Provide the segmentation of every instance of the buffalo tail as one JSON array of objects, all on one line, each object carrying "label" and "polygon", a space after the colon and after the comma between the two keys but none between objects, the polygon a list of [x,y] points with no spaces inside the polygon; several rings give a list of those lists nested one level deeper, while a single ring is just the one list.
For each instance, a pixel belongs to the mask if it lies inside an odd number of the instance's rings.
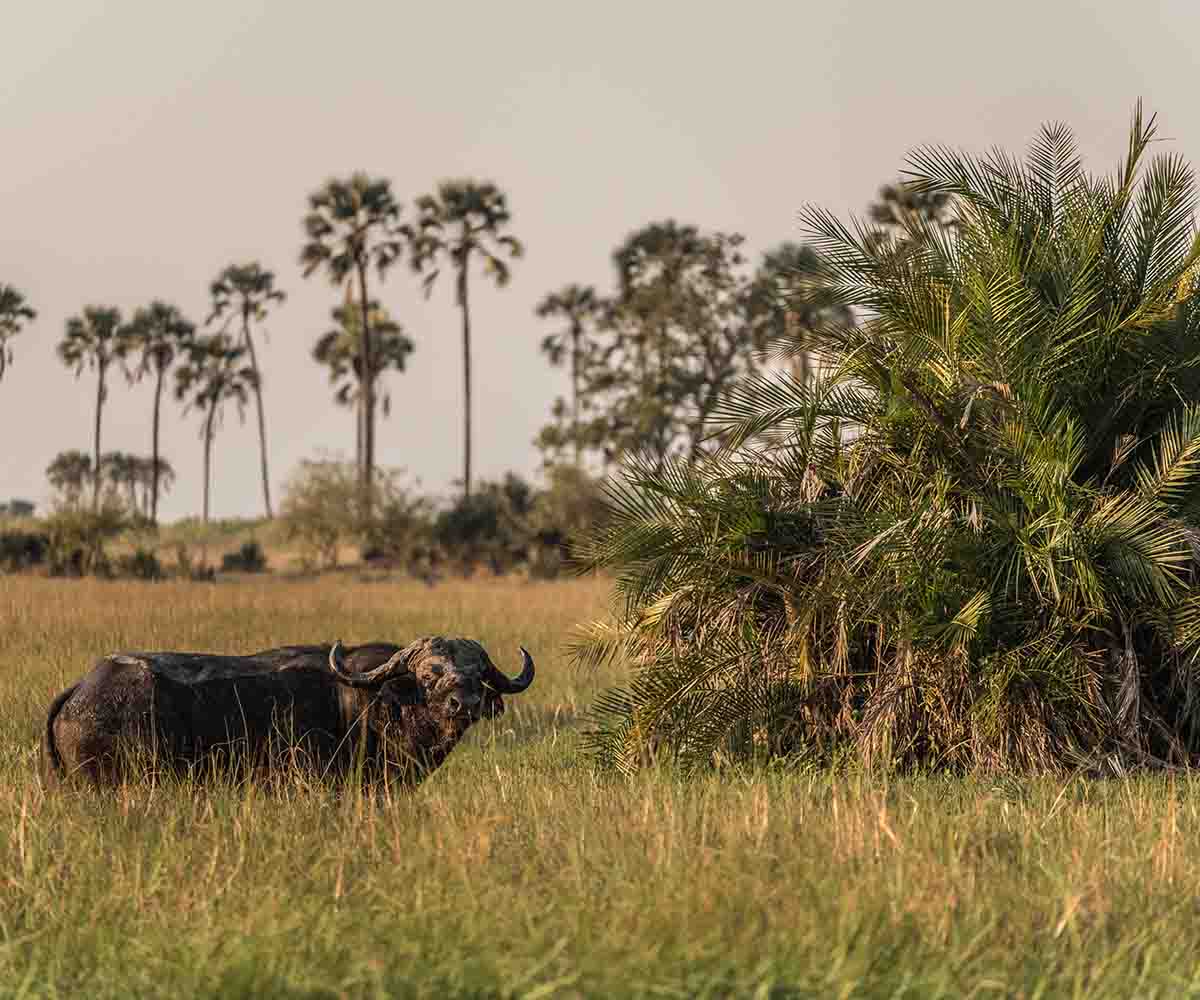
[{"label": "buffalo tail", "polygon": [[72,685],[56,697],[49,708],[45,730],[43,736],[43,749],[48,778],[52,780],[60,779],[66,777],[66,770],[54,740],[53,729],[57,716],[62,706],[76,690],[79,685]]}]

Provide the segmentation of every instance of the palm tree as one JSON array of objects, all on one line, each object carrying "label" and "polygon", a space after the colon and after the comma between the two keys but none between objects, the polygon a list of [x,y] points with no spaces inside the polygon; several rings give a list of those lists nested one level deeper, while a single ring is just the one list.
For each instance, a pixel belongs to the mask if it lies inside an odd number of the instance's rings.
[{"label": "palm tree", "polygon": [[252,323],[264,321],[269,307],[285,301],[286,293],[275,288],[275,275],[256,262],[227,266],[210,287],[212,309],[207,321],[209,324],[224,316],[240,320],[240,342],[247,347],[252,367],[256,375],[254,390],[256,400],[262,477],[265,511],[268,519],[273,517],[269,482],[264,410],[262,396],[262,376],[251,328]]},{"label": "palm tree", "polygon": [[12,363],[11,339],[20,333],[25,323],[36,319],[36,313],[26,302],[23,294],[11,285],[0,283],[0,377],[2,379],[8,365]]},{"label": "palm tree", "polygon": [[93,464],[91,456],[79,450],[70,450],[57,454],[46,470],[47,479],[54,488],[62,493],[67,504],[73,507],[79,504],[86,484],[93,480]]},{"label": "palm tree", "polygon": [[1052,770],[1200,762],[1200,554],[1200,236],[1195,232],[1193,171],[1175,154],[1146,155],[1156,130],[1138,106],[1126,155],[1109,178],[1085,174],[1070,130],[1047,125],[1022,161],[1001,151],[981,160],[940,147],[918,150],[910,159],[917,190],[954,198],[957,226],[916,218],[901,247],[875,239],[876,230],[811,208],[802,215],[837,304],[860,311],[861,322],[818,327],[812,345],[824,363],[810,383],[763,377],[736,390],[723,407],[727,451],[707,468],[633,469],[613,493],[615,526],[596,540],[592,563],[616,567],[629,611],[615,623],[594,626],[580,653],[593,659],[619,653],[642,665],[628,689],[607,696],[592,744],[608,761],[628,769],[657,751],[694,765],[733,755],[792,754],[905,768]]},{"label": "palm tree", "polygon": [[136,487],[138,474],[137,466],[138,458],[126,452],[114,451],[105,453],[101,458],[101,478],[108,481],[110,488],[110,497],[119,498],[121,491],[125,491],[125,499],[130,515],[137,513]]},{"label": "palm tree", "polygon": [[136,479],[141,492],[140,512],[148,519],[160,493],[168,492],[176,480],[176,474],[169,460],[159,457],[158,459],[138,457],[136,467]]},{"label": "palm tree", "polygon": [[[361,361],[362,329],[362,311],[357,303],[351,300],[332,310],[332,317],[336,325],[319,338],[312,351],[314,360],[328,367],[331,384],[335,386],[335,403],[346,406],[357,406],[365,394],[363,383],[366,373]],[[403,330],[377,302],[372,302],[369,309],[372,368],[370,378],[372,395],[377,397],[379,377],[389,369],[403,372],[414,345]],[[390,412],[391,396],[385,389],[382,399],[382,407],[385,418]],[[363,440],[360,432],[356,437],[356,461],[362,463]],[[361,433],[361,422],[357,426]]]},{"label": "palm tree", "polygon": [[587,329],[603,311],[603,304],[592,287],[571,284],[546,296],[536,308],[536,313],[540,318],[560,317],[566,320],[567,326],[558,333],[546,336],[541,343],[541,349],[552,365],[559,365],[568,355],[571,377],[571,424],[576,466],[581,465],[580,400],[581,366],[586,346]]},{"label": "palm tree", "polygon": [[211,455],[214,432],[220,423],[224,404],[231,399],[237,406],[240,417],[244,417],[244,409],[257,377],[252,365],[243,363],[248,349],[225,335],[217,334],[198,338],[190,342],[185,360],[176,370],[175,397],[185,404],[185,412],[193,408],[199,411],[203,421],[202,438],[204,443],[203,486],[203,522],[208,524],[210,507]]},{"label": "palm tree", "polygon": [[505,195],[494,183],[469,180],[447,180],[439,184],[436,194],[422,196],[416,203],[419,215],[416,227],[408,231],[413,247],[412,263],[415,270],[424,273],[426,295],[430,292],[439,274],[441,258],[447,258],[456,272],[456,302],[462,313],[464,385],[464,495],[470,496],[472,447],[471,424],[471,329],[468,288],[468,277],[472,258],[478,255],[500,288],[510,281],[510,270],[500,253],[516,258],[522,255],[523,247],[516,238],[501,231],[511,221]]},{"label": "palm tree", "polygon": [[107,394],[106,377],[109,366],[124,356],[127,346],[120,312],[116,307],[87,306],[81,315],[67,319],[64,339],[58,344],[57,353],[64,364],[75,369],[76,378],[86,367],[95,370],[97,376],[92,473],[94,481],[93,508],[98,510],[101,483],[100,464],[102,413]]},{"label": "palm tree", "polygon": [[[156,300],[145,308],[137,310],[126,332],[128,348],[140,350],[140,360],[135,372],[138,379],[147,374],[154,374],[155,384],[152,423],[152,461],[156,469],[160,462],[160,419],[161,401],[166,375],[194,338],[195,326],[184,317],[176,307]],[[150,520],[157,525],[159,483],[162,475],[150,476]]]},{"label": "palm tree", "polygon": [[[324,269],[332,284],[350,289],[356,282],[361,315],[361,353],[368,371],[375,367],[371,352],[368,275],[372,265],[381,279],[400,256],[403,246],[399,224],[401,207],[392,194],[389,181],[356,173],[346,180],[332,179],[309,197],[309,211],[303,223],[308,240],[301,250],[300,261],[306,278],[319,269]],[[367,380],[359,405],[362,451],[359,473],[365,513],[369,514],[371,490],[375,460],[375,402],[371,380]]]}]

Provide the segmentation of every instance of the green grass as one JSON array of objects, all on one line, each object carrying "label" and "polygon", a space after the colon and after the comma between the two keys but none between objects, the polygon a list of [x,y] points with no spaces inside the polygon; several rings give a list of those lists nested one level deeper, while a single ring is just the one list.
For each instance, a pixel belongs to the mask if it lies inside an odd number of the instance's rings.
[{"label": "green grass", "polygon": [[[579,675],[561,650],[571,624],[602,611],[602,583],[452,582],[440,585],[264,580],[222,585],[109,583],[2,578],[0,604],[6,656],[0,679],[0,996],[140,997],[341,996],[1177,997],[1200,993],[1200,783],[1185,778],[1112,781],[875,780],[777,772],[685,778],[663,771],[624,780],[594,774],[577,752],[574,733],[596,688],[616,678]],[[496,724],[483,724],[425,785],[403,797],[370,799],[293,781],[278,787],[127,787],[108,794],[43,792],[34,767],[45,706],[100,653],[124,647],[244,650],[287,641],[406,639],[428,632],[474,635],[510,673],[522,642],[538,657],[539,678]]]}]

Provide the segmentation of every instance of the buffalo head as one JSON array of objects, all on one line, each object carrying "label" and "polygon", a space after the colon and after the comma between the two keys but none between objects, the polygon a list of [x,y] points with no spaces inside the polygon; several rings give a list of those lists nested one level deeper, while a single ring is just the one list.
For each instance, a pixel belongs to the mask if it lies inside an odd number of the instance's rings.
[{"label": "buffalo head", "polygon": [[455,743],[472,724],[482,718],[495,718],[504,713],[503,695],[524,692],[532,683],[535,670],[531,655],[522,647],[523,668],[517,677],[510,678],[498,670],[481,644],[471,639],[428,637],[416,641],[396,652],[385,662],[371,669],[355,671],[352,662],[347,664],[340,640],[335,642],[329,653],[329,668],[340,682],[354,688],[372,690],[389,720],[419,712],[426,727],[437,729],[442,739]]}]

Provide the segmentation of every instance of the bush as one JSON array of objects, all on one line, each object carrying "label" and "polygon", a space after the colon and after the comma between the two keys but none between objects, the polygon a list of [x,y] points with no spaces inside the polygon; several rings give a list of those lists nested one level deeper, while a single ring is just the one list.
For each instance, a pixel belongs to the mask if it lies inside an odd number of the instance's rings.
[{"label": "bush", "polygon": [[165,574],[158,558],[153,551],[138,547],[133,554],[117,559],[117,571],[120,575],[145,580],[159,580],[164,578]]},{"label": "bush", "polygon": [[191,551],[186,543],[176,542],[174,547],[176,556],[175,575],[183,579],[201,582],[209,582],[215,580],[215,570],[203,562],[193,559]]},{"label": "bush", "polygon": [[361,500],[355,467],[349,463],[334,461],[306,461],[302,462],[285,485],[280,514],[286,540],[300,543],[302,560],[306,568],[337,566],[339,545],[343,540],[356,534],[360,523],[359,507]]},{"label": "bush", "polygon": [[1154,132],[1138,108],[1125,161],[1110,179],[1083,174],[1073,139],[1064,127],[1044,128],[1024,163],[999,153],[982,162],[935,147],[914,155],[915,191],[954,197],[959,223],[951,233],[916,215],[893,235],[847,226],[816,209],[807,214],[831,302],[854,310],[855,319],[813,323],[804,346],[818,353],[821,374],[808,384],[765,377],[738,388],[720,410],[728,451],[706,467],[632,465],[613,499],[613,525],[596,540],[591,564],[616,568],[627,611],[616,623],[594,625],[579,652],[585,662],[621,655],[639,666],[629,687],[603,699],[591,747],[614,767],[632,768],[656,750],[690,766],[792,754],[886,768],[1033,771],[1200,763],[1200,571],[1200,244],[1194,240],[1194,177],[1182,162],[1166,155],[1139,169]]},{"label": "bush", "polygon": [[281,510],[281,520],[286,540],[300,542],[302,559],[306,567],[336,568],[338,561],[338,549],[342,544],[358,541],[364,560],[409,563],[428,547],[430,535],[430,506],[427,500],[412,495],[402,484],[401,470],[376,469],[372,492],[372,517],[363,517],[361,492],[354,464],[335,461],[305,461],[287,482]]},{"label": "bush", "polygon": [[266,571],[267,561],[265,553],[259,543],[253,539],[244,543],[237,551],[223,554],[221,568],[223,572],[245,572],[254,573]]},{"label": "bush", "polygon": [[8,572],[18,572],[28,568],[41,565],[46,561],[50,548],[50,539],[47,534],[21,531],[0,532],[0,570]]},{"label": "bush", "polygon": [[531,576],[551,579],[577,560],[580,545],[594,532],[603,528],[607,517],[607,508],[601,483],[574,466],[561,465],[549,468],[549,483],[547,489],[538,494],[526,519],[530,537],[529,569]]},{"label": "bush", "polygon": [[49,541],[49,563],[51,575],[60,576],[112,576],[112,567],[105,550],[105,543],[120,534],[128,525],[122,508],[115,504],[105,504],[97,511],[68,506],[57,509],[44,523]]},{"label": "bush", "polygon": [[438,514],[433,526],[433,537],[451,562],[455,563],[463,572],[469,572],[479,565],[485,565],[497,574],[508,571],[527,558],[530,536],[528,520],[534,501],[533,488],[525,481],[510,472],[501,483],[481,482],[470,496],[459,497],[451,507]]}]

